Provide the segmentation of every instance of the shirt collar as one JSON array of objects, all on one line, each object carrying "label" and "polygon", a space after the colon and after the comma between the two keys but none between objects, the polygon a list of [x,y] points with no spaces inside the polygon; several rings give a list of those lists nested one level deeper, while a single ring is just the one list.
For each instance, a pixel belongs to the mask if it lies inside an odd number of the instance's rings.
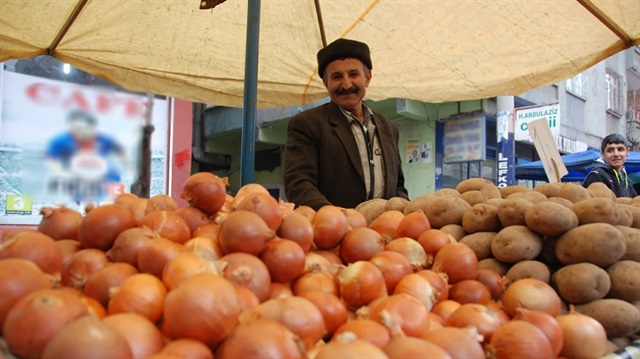
[{"label": "shirt collar", "polygon": [[[372,123],[374,117],[373,112],[364,102],[362,102],[363,112],[365,120],[364,121],[364,125],[367,126],[370,122],[371,121]],[[338,106],[340,110],[344,115],[346,119],[350,122],[354,120],[358,121],[358,119],[350,112],[346,110],[339,106]]]}]

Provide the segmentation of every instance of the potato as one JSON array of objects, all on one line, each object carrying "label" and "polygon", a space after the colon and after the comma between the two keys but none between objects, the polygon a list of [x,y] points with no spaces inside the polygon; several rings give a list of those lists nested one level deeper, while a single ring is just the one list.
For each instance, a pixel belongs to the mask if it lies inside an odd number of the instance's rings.
[{"label": "potato", "polygon": [[548,284],[550,281],[551,274],[549,268],[543,263],[539,261],[533,260],[527,260],[516,263],[512,266],[505,275],[511,283],[519,279],[528,278],[532,278],[537,279],[544,282]]},{"label": "potato", "polygon": [[505,276],[508,271],[509,267],[509,265],[505,263],[501,262],[495,258],[486,258],[482,260],[479,260],[478,264],[478,268],[484,268],[492,270],[502,276]]},{"label": "potato", "polygon": [[482,178],[471,178],[462,181],[457,184],[456,189],[461,194],[468,191],[476,190],[480,190],[486,186],[492,186],[497,189],[494,183],[486,179]]},{"label": "potato", "polygon": [[527,192],[531,190],[527,188],[527,187],[519,185],[511,185],[513,186],[502,187],[504,188],[499,188],[500,194],[503,199],[507,198],[510,194],[520,192]]},{"label": "potato", "polygon": [[495,206],[482,203],[478,203],[465,211],[462,218],[462,226],[466,233],[485,232],[498,231],[500,228],[500,222],[497,213],[499,209]]},{"label": "potato", "polygon": [[492,198],[487,200],[484,202],[486,204],[493,205],[497,207],[502,203],[503,203],[504,199],[500,198],[501,199],[496,198]]},{"label": "potato", "polygon": [[625,301],[617,299],[600,299],[586,304],[578,305],[575,308],[577,312],[587,315],[595,319],[602,324],[609,338],[627,337],[637,332],[640,328],[640,310],[633,305]]},{"label": "potato", "polygon": [[466,237],[466,233],[464,230],[461,225],[455,224],[450,224],[444,226],[440,228],[440,230],[452,236],[456,241],[460,241],[465,235]]},{"label": "potato", "polygon": [[478,232],[466,235],[458,242],[464,243],[474,251],[478,260],[482,260],[488,258],[492,256],[491,248],[491,244],[493,239],[497,233],[495,232]]},{"label": "potato", "polygon": [[494,237],[491,248],[493,256],[502,262],[509,263],[516,263],[525,260],[530,260],[536,258],[541,252],[543,245],[541,236],[525,226],[516,225],[504,228]]},{"label": "potato", "polygon": [[404,198],[400,197],[391,197],[387,202],[385,206],[385,211],[389,211],[393,210],[397,211],[404,212],[405,207],[409,204],[410,201]]},{"label": "potato", "polygon": [[460,198],[461,198],[467,202],[468,204],[472,206],[479,203],[484,203],[487,199],[487,198],[484,193],[478,190],[472,190],[462,193],[461,192]]},{"label": "potato", "polygon": [[433,199],[437,197],[434,193],[427,193],[429,194],[424,194],[417,197],[408,203],[405,207],[403,212],[405,215],[420,210],[425,211],[429,204]]},{"label": "potato", "polygon": [[624,226],[628,226],[628,227],[632,226],[634,220],[632,211],[628,208],[633,208],[633,206],[626,205],[622,205],[618,204],[618,211],[619,215],[617,224],[616,225]]},{"label": "potato", "polygon": [[619,197],[615,199],[618,204],[631,204],[632,198],[628,197]]},{"label": "potato", "polygon": [[373,199],[364,202],[360,204],[355,209],[362,214],[366,218],[368,225],[381,214],[385,211],[385,207],[388,200],[382,199]]},{"label": "potato", "polygon": [[480,178],[472,178],[460,182],[456,187],[456,189],[464,200],[471,205],[482,203],[487,200],[493,198],[502,198],[499,190],[494,183],[486,179]]},{"label": "potato", "polygon": [[618,207],[626,209],[630,212],[631,216],[631,221],[632,221],[629,227],[640,228],[640,207],[627,204],[618,204]]},{"label": "potato", "polygon": [[630,260],[640,262],[640,229],[623,226],[615,226],[623,235],[625,239],[626,247],[625,253],[620,260]]},{"label": "potato", "polygon": [[526,211],[533,205],[533,203],[523,198],[506,198],[498,207],[498,217],[503,227],[506,227],[516,225],[526,225],[525,216]]},{"label": "potato", "polygon": [[611,287],[607,297],[624,300],[629,302],[640,301],[640,263],[638,262],[627,260],[621,260],[608,267],[606,272],[608,273],[611,281]]},{"label": "potato", "polygon": [[602,182],[594,182],[587,187],[588,190],[592,192],[595,197],[606,198],[611,200],[615,200],[616,199],[616,195],[615,194],[607,185]]},{"label": "potato", "polygon": [[591,223],[608,223],[612,225],[618,224],[620,215],[617,203],[611,199],[594,197],[596,198],[585,199],[575,203],[572,209],[577,216],[581,225]]},{"label": "potato", "polygon": [[632,199],[629,203],[630,204],[640,204],[640,196],[637,196],[633,198]]},{"label": "potato", "polygon": [[592,223],[579,226],[567,232],[560,237],[556,244],[555,252],[558,259],[562,264],[567,265],[583,262],[588,262],[603,267],[609,266],[619,260],[625,254],[626,248],[626,242],[623,234],[615,227],[606,223]]},{"label": "potato", "polygon": [[517,192],[512,194],[507,197],[507,199],[517,198],[521,198],[526,200],[532,203],[537,203],[546,200],[547,198],[545,195],[539,192],[533,191],[529,191],[527,192]]},{"label": "potato", "polygon": [[457,197],[453,197],[433,196],[423,211],[424,211],[432,227],[437,229],[449,224],[461,224],[464,213],[471,206],[462,199]]},{"label": "potato", "polygon": [[558,196],[569,200],[574,203],[576,203],[582,200],[594,197],[593,193],[588,190],[580,185],[573,183],[569,182],[563,184],[559,191]]},{"label": "potato", "polygon": [[547,183],[537,186],[532,190],[541,193],[546,197],[548,198],[557,197],[559,196],[559,192],[563,184],[559,183]]},{"label": "potato", "polygon": [[434,195],[441,196],[446,196],[450,197],[452,196],[456,197],[460,197],[460,191],[459,193],[456,189],[448,188],[442,188],[433,193]]},{"label": "potato", "polygon": [[570,209],[560,204],[546,200],[535,204],[528,209],[525,214],[525,222],[529,228],[543,235],[550,236],[558,236],[578,226],[579,221],[577,215]]},{"label": "potato", "polygon": [[550,197],[545,201],[557,203],[562,205],[570,209],[572,209],[574,205],[574,203],[564,198],[558,197]]},{"label": "potato", "polygon": [[604,298],[611,288],[611,281],[607,272],[603,269],[591,263],[578,263],[563,267],[556,271],[551,278],[551,284],[561,297],[561,298],[570,303],[577,304],[585,303]]},{"label": "potato", "polygon": [[545,236],[543,239],[543,248],[540,254],[537,259],[548,265],[552,272],[558,269],[563,266],[561,262],[558,259],[555,253],[555,250],[559,237],[552,237]]}]

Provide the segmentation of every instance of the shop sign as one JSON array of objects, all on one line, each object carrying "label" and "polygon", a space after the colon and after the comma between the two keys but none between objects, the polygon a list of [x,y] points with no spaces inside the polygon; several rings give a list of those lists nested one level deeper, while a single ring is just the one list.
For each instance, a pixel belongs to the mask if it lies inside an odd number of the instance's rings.
[{"label": "shop sign", "polygon": [[553,137],[560,135],[560,104],[549,104],[551,105],[534,106],[515,109],[516,118],[515,129],[515,141],[522,141],[533,142],[529,133],[528,127],[530,122],[544,118],[545,118],[552,135]]},{"label": "shop sign", "polygon": [[476,161],[483,161],[486,157],[486,138],[485,117],[476,117],[461,119],[449,120],[444,123],[444,156],[443,161],[446,163]]}]

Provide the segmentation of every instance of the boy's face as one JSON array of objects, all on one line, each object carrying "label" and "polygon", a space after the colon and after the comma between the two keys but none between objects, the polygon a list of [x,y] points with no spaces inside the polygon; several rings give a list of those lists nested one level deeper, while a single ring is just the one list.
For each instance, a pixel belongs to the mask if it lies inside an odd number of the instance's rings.
[{"label": "boy's face", "polygon": [[627,146],[623,143],[611,143],[607,144],[604,150],[601,154],[603,160],[613,168],[619,171],[625,163],[626,159],[629,154],[629,150]]}]

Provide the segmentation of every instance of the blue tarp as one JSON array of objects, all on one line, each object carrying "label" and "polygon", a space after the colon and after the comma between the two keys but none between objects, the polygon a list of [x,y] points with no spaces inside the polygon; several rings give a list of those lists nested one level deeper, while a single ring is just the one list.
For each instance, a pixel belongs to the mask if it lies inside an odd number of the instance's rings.
[{"label": "blue tarp", "polygon": [[[562,182],[575,181],[582,181],[590,171],[593,162],[600,158],[600,151],[596,150],[586,150],[588,151],[579,152],[562,156],[563,161],[569,172],[569,173],[562,178]],[[547,181],[547,177],[541,161],[535,161],[516,166],[516,179],[525,179]],[[640,152],[631,152],[626,161],[625,167],[628,174],[640,173]]]}]

